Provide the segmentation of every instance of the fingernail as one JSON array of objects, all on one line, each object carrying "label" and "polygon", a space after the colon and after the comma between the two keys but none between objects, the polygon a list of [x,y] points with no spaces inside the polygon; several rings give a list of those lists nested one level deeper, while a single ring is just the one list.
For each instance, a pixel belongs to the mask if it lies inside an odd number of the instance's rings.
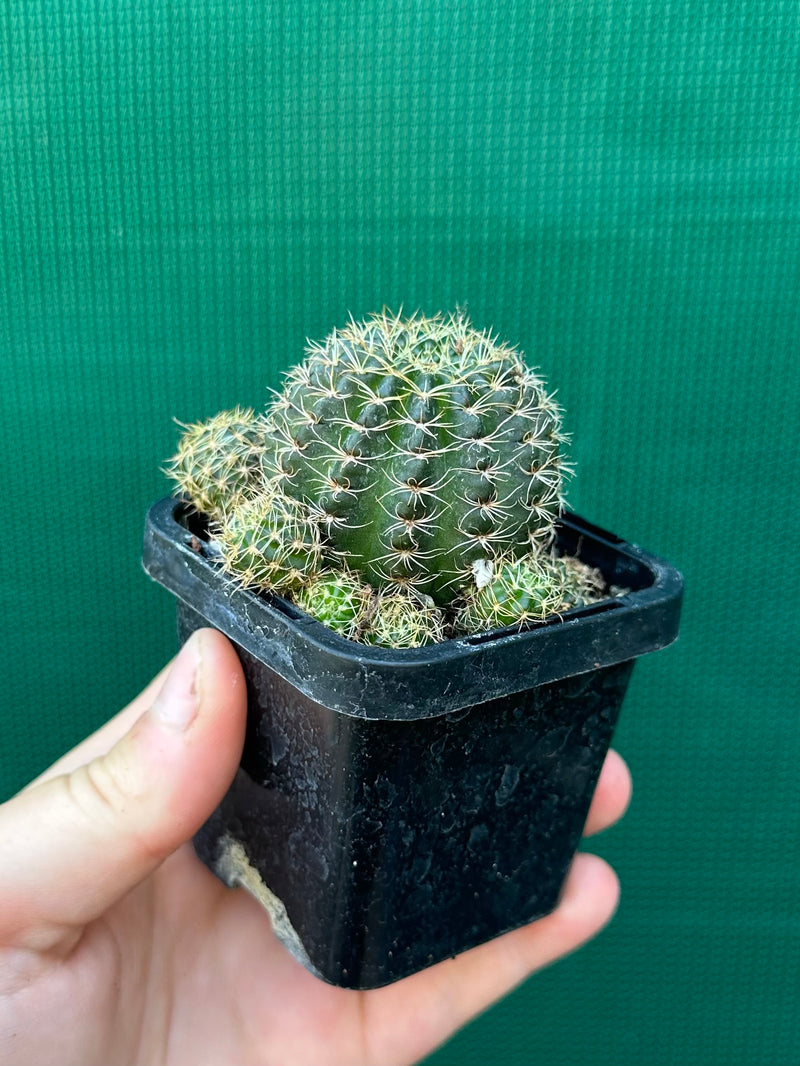
[{"label": "fingernail", "polygon": [[192,634],[180,650],[169,672],[162,688],[152,708],[152,714],[160,723],[178,731],[185,731],[196,717],[199,702],[198,679],[201,664],[200,647],[200,638],[198,634]]}]

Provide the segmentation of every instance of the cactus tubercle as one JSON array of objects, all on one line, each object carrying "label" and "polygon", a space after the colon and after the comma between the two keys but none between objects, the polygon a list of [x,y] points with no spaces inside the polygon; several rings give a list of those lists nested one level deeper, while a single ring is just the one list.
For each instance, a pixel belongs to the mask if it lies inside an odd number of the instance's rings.
[{"label": "cactus tubercle", "polygon": [[389,647],[419,647],[454,634],[538,620],[603,596],[602,579],[576,560],[559,559],[551,550],[570,466],[565,457],[561,412],[538,373],[526,365],[519,351],[474,328],[463,314],[404,317],[383,312],[333,331],[323,342],[314,343],[261,413],[239,407],[187,428],[167,472],[196,508],[209,516],[225,568],[236,582],[258,590],[277,590],[346,638]]}]

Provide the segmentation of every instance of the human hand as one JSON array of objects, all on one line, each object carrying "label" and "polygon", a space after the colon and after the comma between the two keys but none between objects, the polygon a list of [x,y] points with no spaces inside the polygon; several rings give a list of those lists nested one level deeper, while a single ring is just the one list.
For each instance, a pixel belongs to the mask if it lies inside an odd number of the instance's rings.
[{"label": "human hand", "polygon": [[[180,1066],[266,1066],[389,1066],[417,1061],[469,1020],[532,973],[581,945],[610,919],[619,895],[615,875],[601,859],[581,853],[575,858],[559,908],[545,918],[382,989],[361,993],[331,987],[311,975],[279,944],[260,905],[243,890],[226,889],[197,859],[188,841],[222,798],[239,763],[245,724],[245,688],[236,653],[222,634],[201,629],[133,703],[0,809],[0,1061],[11,1066]],[[624,762],[612,751],[604,764],[586,827],[587,834],[605,828],[621,816],[630,796],[630,779]]]}]

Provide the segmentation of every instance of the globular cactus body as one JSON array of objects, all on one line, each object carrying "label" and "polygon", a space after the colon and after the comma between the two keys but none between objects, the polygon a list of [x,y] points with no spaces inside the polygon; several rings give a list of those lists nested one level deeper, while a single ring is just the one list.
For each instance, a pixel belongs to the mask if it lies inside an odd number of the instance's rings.
[{"label": "globular cactus body", "polygon": [[272,490],[318,508],[332,552],[377,588],[400,584],[426,592],[441,606],[470,583],[473,563],[503,555],[519,555],[549,541],[562,501],[561,415],[540,378],[525,366],[518,353],[475,330],[462,317],[401,319],[377,316],[334,333],[289,374],[283,394],[269,408],[265,418],[275,449],[265,454],[261,469]]},{"label": "globular cactus body", "polygon": [[323,623],[335,632],[347,638],[356,638],[364,624],[373,594],[369,587],[352,575],[345,573],[320,573],[301,585],[293,597],[298,607]]},{"label": "globular cactus body", "polygon": [[383,313],[349,325],[312,346],[261,415],[238,408],[187,430],[170,471],[184,494],[211,517],[227,571],[245,585],[282,591],[345,637],[393,647],[416,647],[455,634],[541,618],[600,596],[578,563],[558,559],[551,551],[555,524],[563,505],[563,485],[568,466],[564,458],[560,411],[541,380],[516,350],[473,328],[463,315],[400,318]]},{"label": "globular cactus body", "polygon": [[466,633],[544,620],[550,616],[578,606],[584,606],[601,598],[604,582],[600,573],[575,559],[558,557],[548,552],[541,552],[518,559],[502,561],[486,584],[470,593],[466,605],[458,615],[458,624]]},{"label": "globular cactus body", "polygon": [[418,647],[442,641],[445,637],[444,615],[429,596],[421,596],[402,587],[395,589],[387,589],[376,596],[361,638],[367,643],[400,649]]},{"label": "globular cactus body", "polygon": [[261,458],[268,445],[261,421],[252,409],[237,408],[223,411],[205,422],[185,426],[178,452],[171,461],[167,472],[176,482],[182,493],[191,500],[198,510],[216,518],[232,513],[239,504],[257,494],[261,489],[259,481]]},{"label": "globular cactus body", "polygon": [[223,520],[219,537],[224,557],[229,566],[244,585],[260,588],[295,588],[315,576],[321,567],[322,547],[319,527],[293,500],[270,494],[263,494],[244,501]]}]

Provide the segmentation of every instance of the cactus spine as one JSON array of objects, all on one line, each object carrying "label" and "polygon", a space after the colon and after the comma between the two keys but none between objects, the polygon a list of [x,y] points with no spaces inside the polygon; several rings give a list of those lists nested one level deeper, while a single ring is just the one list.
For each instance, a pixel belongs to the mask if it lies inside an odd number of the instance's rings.
[{"label": "cactus spine", "polygon": [[294,596],[295,602],[302,610],[316,618],[334,631],[347,638],[356,639],[364,626],[373,594],[369,587],[350,574],[330,572],[317,575],[299,586]]},{"label": "cactus spine", "polygon": [[244,585],[260,588],[295,588],[314,577],[321,569],[323,552],[319,524],[294,501],[268,492],[245,500],[222,518],[219,538],[224,559]]},{"label": "cactus spine", "polygon": [[229,411],[223,411],[207,421],[186,426],[177,451],[165,472],[176,482],[181,493],[191,500],[196,509],[216,519],[233,512],[238,505],[261,491],[259,480],[261,457],[266,447],[263,426],[253,410],[239,407]]},{"label": "cactus spine", "polygon": [[457,626],[466,633],[542,620],[577,606],[583,606],[600,599],[605,585],[600,573],[575,559],[560,558],[549,552],[541,552],[519,559],[502,562],[493,576],[484,586],[471,591],[466,604],[457,618]]},{"label": "cactus spine", "polygon": [[307,359],[288,375],[284,391],[267,412],[266,423],[276,449],[264,456],[262,470],[273,490],[319,510],[332,551],[377,589],[401,584],[429,595],[442,606],[470,583],[474,562],[509,554],[517,556],[549,543],[562,502],[563,461],[560,411],[540,380],[512,349],[475,330],[461,316],[401,319],[383,315],[332,333],[324,344],[312,346]]},{"label": "cactus spine", "polygon": [[372,611],[363,630],[362,638],[366,643],[395,648],[413,648],[445,640],[445,622],[443,612],[435,605],[430,597],[419,595],[405,588],[383,590],[375,599]]},{"label": "cactus spine", "polygon": [[[543,382],[516,350],[473,328],[463,314],[401,317],[382,313],[332,332],[323,343],[313,343],[261,415],[239,409],[188,429],[170,469],[182,492],[218,522],[226,569],[247,585],[287,591],[317,617],[335,616],[334,603],[351,603],[333,627],[344,635],[398,647],[438,641],[455,628],[504,624],[508,616],[519,622],[561,609],[576,590],[550,552],[567,472],[560,410]],[[369,609],[360,593],[345,590],[351,580],[370,591]],[[466,603],[456,623],[456,605]],[[525,604],[514,613],[511,602]]]}]

